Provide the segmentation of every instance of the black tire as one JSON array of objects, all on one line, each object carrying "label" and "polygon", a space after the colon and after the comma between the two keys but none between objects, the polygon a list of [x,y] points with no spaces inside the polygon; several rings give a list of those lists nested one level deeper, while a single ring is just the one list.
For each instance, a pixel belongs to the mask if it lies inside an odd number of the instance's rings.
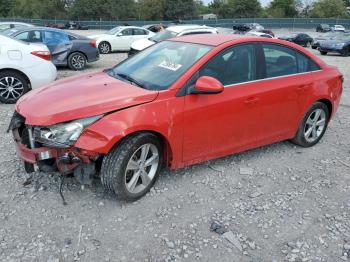
[{"label": "black tire", "polygon": [[[149,191],[156,181],[159,176],[163,161],[163,151],[162,146],[158,138],[153,134],[144,132],[146,133],[139,133],[128,137],[123,140],[111,150],[103,160],[101,171],[101,181],[104,187],[107,191],[116,195],[118,200],[134,201],[142,197]],[[127,175],[126,169],[129,161],[140,148],[147,144],[151,144],[155,146],[159,152],[158,165],[154,176],[149,185],[139,192],[135,193],[131,192],[127,187]],[[140,179],[142,182],[141,176]]]},{"label": "black tire", "polygon": [[111,47],[110,43],[109,43],[105,41],[104,41],[100,43],[98,47],[99,53],[102,54],[107,54],[111,52]]},{"label": "black tire", "polygon": [[317,49],[317,46],[312,46],[312,49]]},{"label": "black tire", "polygon": [[[303,147],[309,147],[313,146],[319,142],[322,138],[327,128],[329,120],[329,110],[327,106],[323,103],[319,102],[314,103],[311,107],[306,113],[297,131],[296,136],[290,141],[293,142],[293,143]],[[312,114],[319,109],[321,109],[325,114],[325,123],[324,127],[322,131],[318,136],[317,139],[311,142],[307,141],[305,134],[306,125],[307,121]]]},{"label": "black tire", "polygon": [[320,54],[323,55],[327,55],[327,52],[325,51],[320,51]]},{"label": "black tire", "polygon": [[72,70],[79,71],[85,69],[87,63],[87,59],[86,59],[85,55],[79,52],[75,52],[71,54],[70,54],[68,58],[68,67]]},{"label": "black tire", "polygon": [[[7,70],[8,71],[4,71],[0,72],[0,101],[1,103],[10,104],[16,103],[19,98],[29,91],[30,91],[30,84],[28,80],[21,74],[15,71]],[[7,89],[11,86],[11,90]]]}]

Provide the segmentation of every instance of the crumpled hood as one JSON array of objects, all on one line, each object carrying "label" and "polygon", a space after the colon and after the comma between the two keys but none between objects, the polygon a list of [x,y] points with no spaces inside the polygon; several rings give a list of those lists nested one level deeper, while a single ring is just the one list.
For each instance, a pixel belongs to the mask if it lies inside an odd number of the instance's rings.
[{"label": "crumpled hood", "polygon": [[34,90],[23,96],[16,104],[16,111],[26,118],[26,124],[40,126],[48,126],[77,119],[94,116],[153,101],[158,95],[158,91],[149,91],[122,81],[115,79],[104,72],[90,73],[64,79]]}]

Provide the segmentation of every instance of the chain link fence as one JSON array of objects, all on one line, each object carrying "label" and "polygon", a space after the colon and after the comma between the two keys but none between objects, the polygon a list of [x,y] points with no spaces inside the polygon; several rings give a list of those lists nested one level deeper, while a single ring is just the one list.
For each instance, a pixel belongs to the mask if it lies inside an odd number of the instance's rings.
[{"label": "chain link fence", "polygon": [[[262,25],[266,28],[301,28],[306,29],[315,28],[319,24],[328,24],[332,26],[336,24],[342,24],[345,28],[350,29],[350,19],[317,18],[238,18],[240,19],[232,18],[233,19],[201,20],[184,20],[183,23],[190,24],[207,25],[207,26],[231,28],[234,24],[247,23],[258,23]],[[168,24],[172,21],[144,21],[138,20],[116,21],[104,21],[79,21],[80,24],[88,26],[91,29],[97,29],[104,30],[112,28],[116,26],[128,24],[129,25],[140,26],[148,24]],[[29,23],[39,26],[44,26],[50,24],[66,24],[70,20],[62,20],[52,19],[50,20],[34,19],[0,18],[0,22],[7,21],[13,21]]]}]

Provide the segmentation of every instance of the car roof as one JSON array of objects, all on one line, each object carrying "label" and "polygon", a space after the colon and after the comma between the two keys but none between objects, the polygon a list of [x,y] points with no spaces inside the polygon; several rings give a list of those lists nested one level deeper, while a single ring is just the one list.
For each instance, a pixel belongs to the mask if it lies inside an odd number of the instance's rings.
[{"label": "car roof", "polygon": [[298,47],[297,45],[283,40],[271,38],[264,38],[256,36],[251,36],[232,34],[199,34],[195,35],[189,35],[172,38],[165,41],[185,42],[190,43],[206,45],[214,46],[218,46],[228,42],[235,42],[239,43],[250,42],[268,42],[273,43],[282,44],[286,46],[294,46],[292,48],[304,50]]},{"label": "car roof", "polygon": [[176,33],[178,33],[189,30],[193,30],[208,29],[214,29],[216,28],[206,26],[204,25],[175,25],[173,26],[169,26],[167,29],[167,30],[172,31]]}]

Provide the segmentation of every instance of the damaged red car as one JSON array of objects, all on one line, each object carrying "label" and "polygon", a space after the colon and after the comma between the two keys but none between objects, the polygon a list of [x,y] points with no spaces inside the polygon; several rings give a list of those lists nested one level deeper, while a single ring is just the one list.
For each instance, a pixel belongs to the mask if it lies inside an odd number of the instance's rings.
[{"label": "damaged red car", "polygon": [[196,35],[177,38],[159,43],[128,59],[113,68],[101,72],[86,74],[58,81],[50,85],[30,92],[19,100],[9,128],[13,133],[17,151],[28,172],[38,171],[59,171],[62,175],[73,174],[84,184],[92,175],[99,174],[104,187],[121,199],[132,201],[146,194],[155,182],[163,167],[175,169],[280,141],[289,140],[303,147],[313,146],[321,139],[331,118],[335,114],[341,97],[343,77],[335,67],[328,65],[306,50],[292,43],[273,39],[231,35]]}]

